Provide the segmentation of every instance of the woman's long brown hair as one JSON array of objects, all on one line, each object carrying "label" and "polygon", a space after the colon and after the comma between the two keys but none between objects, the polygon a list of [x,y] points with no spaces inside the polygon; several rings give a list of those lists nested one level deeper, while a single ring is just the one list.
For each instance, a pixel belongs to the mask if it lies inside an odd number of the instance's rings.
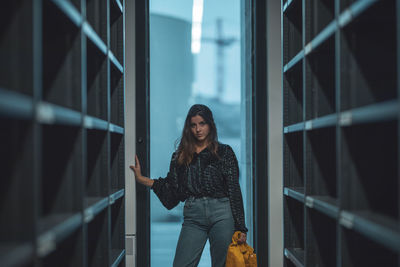
[{"label": "woman's long brown hair", "polygon": [[189,165],[193,158],[193,154],[195,153],[195,146],[196,140],[191,131],[191,118],[197,115],[201,116],[204,120],[209,126],[209,133],[207,137],[208,146],[207,146],[211,153],[218,157],[217,153],[218,147],[218,142],[217,131],[212,112],[207,106],[200,104],[194,104],[190,109],[187,115],[179,144],[177,151],[178,163],[180,165],[184,164]]}]

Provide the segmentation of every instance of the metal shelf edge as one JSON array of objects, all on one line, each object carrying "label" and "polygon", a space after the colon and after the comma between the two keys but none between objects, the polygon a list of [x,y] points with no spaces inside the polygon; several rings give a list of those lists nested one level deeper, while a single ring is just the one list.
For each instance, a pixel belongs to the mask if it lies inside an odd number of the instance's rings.
[{"label": "metal shelf edge", "polygon": [[86,35],[99,49],[103,54],[107,55],[107,47],[105,44],[94,30],[90,25],[89,23],[85,22],[84,22],[82,27]]},{"label": "metal shelf edge", "polygon": [[400,108],[397,100],[394,100],[371,105],[350,110],[341,112],[339,120],[339,124],[342,126],[348,126],[356,124],[360,124],[370,122],[379,122],[383,120],[389,120],[396,119],[398,115],[399,109]]},{"label": "metal shelf edge", "polygon": [[304,50],[301,50],[298,54],[287,63],[284,67],[284,73],[285,73],[290,70],[293,66],[300,62],[303,58],[305,53],[304,54]]},{"label": "metal shelf edge", "polygon": [[295,254],[291,252],[290,249],[285,248],[284,250],[284,254],[286,258],[290,260],[296,267],[304,267],[303,263],[294,255]]},{"label": "metal shelf edge", "polygon": [[313,51],[318,47],[325,41],[331,37],[335,32],[337,29],[337,22],[334,20],[325,27],[310,43],[306,45],[305,50],[305,54],[307,55]]},{"label": "metal shelf edge", "polygon": [[125,189],[122,189],[114,193],[109,196],[109,201],[110,205],[114,203],[115,201],[119,199],[125,195]]},{"label": "metal shelf edge", "polygon": [[315,129],[328,127],[335,126],[337,122],[337,115],[335,114],[332,114],[311,120],[306,122],[305,127],[306,130],[310,130]]},{"label": "metal shelf edge", "polygon": [[53,3],[68,17],[69,17],[72,22],[79,28],[82,23],[82,17],[78,10],[73,6],[73,4],[68,1],[62,0],[52,0]]},{"label": "metal shelf edge", "polygon": [[[0,257],[1,266],[4,267],[24,266],[32,260],[34,256],[34,249],[33,244],[27,243],[22,243],[18,245],[12,245],[10,249],[7,249],[6,253],[2,254]],[[4,246],[4,243],[0,245]]]},{"label": "metal shelf edge", "polygon": [[284,195],[285,195],[294,199],[303,203],[304,203],[305,196],[304,194],[297,191],[293,189],[286,187],[284,189]]},{"label": "metal shelf edge", "polygon": [[400,252],[400,232],[391,229],[385,226],[371,221],[358,215],[354,215],[354,220],[353,229],[375,241],[395,251]]},{"label": "metal shelf edge", "polygon": [[294,0],[288,0],[283,7],[283,13],[286,12],[286,11]]},{"label": "metal shelf edge", "polygon": [[45,124],[63,124],[76,126],[80,125],[82,120],[82,116],[80,112],[76,111],[70,109],[45,102],[41,102],[37,105],[35,114],[38,122]]},{"label": "metal shelf edge", "polygon": [[334,219],[338,218],[339,214],[339,208],[336,206],[312,196],[307,196],[306,199],[306,206],[309,206],[307,207],[312,208],[321,212],[330,217]]},{"label": "metal shelf edge", "polygon": [[4,89],[0,88],[0,116],[3,116],[13,118],[29,119],[33,117],[33,100],[31,97],[18,93]]},{"label": "metal shelf edge", "polygon": [[109,125],[109,131],[114,133],[123,134],[124,134],[124,128],[121,127],[111,123]]},{"label": "metal shelf edge", "polygon": [[360,0],[354,3],[340,14],[338,20],[338,24],[340,27],[344,27],[352,21],[365,10],[375,3],[379,1],[377,0]]},{"label": "metal shelf edge", "polygon": [[304,129],[304,122],[302,122],[294,124],[284,127],[284,133],[291,133],[301,131]]},{"label": "metal shelf edge", "polygon": [[115,0],[115,2],[121,11],[122,14],[123,12],[123,7],[120,1],[119,0]]},{"label": "metal shelf edge", "polygon": [[118,70],[123,74],[124,70],[122,65],[121,64],[112,52],[112,51],[109,50],[109,57],[110,59]]},{"label": "metal shelf edge", "polygon": [[98,118],[86,115],[84,117],[84,127],[88,129],[94,129],[107,131],[108,127],[108,122]]},{"label": "metal shelf edge", "polygon": [[82,213],[76,213],[68,218],[64,221],[48,230],[38,236],[37,241],[37,253],[39,257],[43,257],[47,255],[56,249],[56,244],[62,241],[82,224]]},{"label": "metal shelf edge", "polygon": [[120,253],[112,264],[111,266],[114,267],[118,267],[119,264],[122,260],[126,253],[125,249],[121,250],[121,253]]}]

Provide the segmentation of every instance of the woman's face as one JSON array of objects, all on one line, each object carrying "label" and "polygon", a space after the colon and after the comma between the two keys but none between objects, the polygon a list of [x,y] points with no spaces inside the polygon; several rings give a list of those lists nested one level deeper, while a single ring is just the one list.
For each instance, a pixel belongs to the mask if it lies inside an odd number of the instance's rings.
[{"label": "woman's face", "polygon": [[202,116],[198,115],[191,117],[190,127],[193,135],[197,140],[201,142],[206,140],[209,134],[210,130],[209,126],[205,121]]}]

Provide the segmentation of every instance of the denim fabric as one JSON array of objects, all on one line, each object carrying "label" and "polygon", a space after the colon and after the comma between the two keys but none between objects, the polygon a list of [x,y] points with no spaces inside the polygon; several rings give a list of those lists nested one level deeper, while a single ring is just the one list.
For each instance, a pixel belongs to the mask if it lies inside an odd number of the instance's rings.
[{"label": "denim fabric", "polygon": [[210,245],[210,251],[212,262],[212,267],[224,267],[227,251],[232,239],[234,232],[234,223],[229,198],[215,198],[204,197],[200,198],[190,198],[186,200],[184,208],[184,220],[177,246],[173,267],[194,267],[198,265],[203,249],[208,238]]}]

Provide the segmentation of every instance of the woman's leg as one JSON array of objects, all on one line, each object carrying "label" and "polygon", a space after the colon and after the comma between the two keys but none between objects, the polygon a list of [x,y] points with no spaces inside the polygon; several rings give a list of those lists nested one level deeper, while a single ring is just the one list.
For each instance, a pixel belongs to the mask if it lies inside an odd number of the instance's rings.
[{"label": "woman's leg", "polygon": [[211,216],[213,223],[211,228],[209,232],[210,250],[212,262],[212,267],[224,267],[228,248],[232,240],[232,237],[234,233],[234,222],[230,206],[229,199],[225,198],[223,199],[216,199],[215,202],[213,216]]},{"label": "woman's leg", "polygon": [[176,267],[194,267],[198,265],[203,250],[207,239],[207,233],[208,229],[207,225],[207,221],[204,202],[200,199],[194,200],[189,200],[185,203],[184,212],[184,220],[180,234],[176,250],[173,266]]},{"label": "woman's leg", "polygon": [[194,267],[198,265],[203,250],[207,239],[207,232],[192,225],[186,225],[184,223],[181,230],[176,250],[173,266],[176,267]]}]

